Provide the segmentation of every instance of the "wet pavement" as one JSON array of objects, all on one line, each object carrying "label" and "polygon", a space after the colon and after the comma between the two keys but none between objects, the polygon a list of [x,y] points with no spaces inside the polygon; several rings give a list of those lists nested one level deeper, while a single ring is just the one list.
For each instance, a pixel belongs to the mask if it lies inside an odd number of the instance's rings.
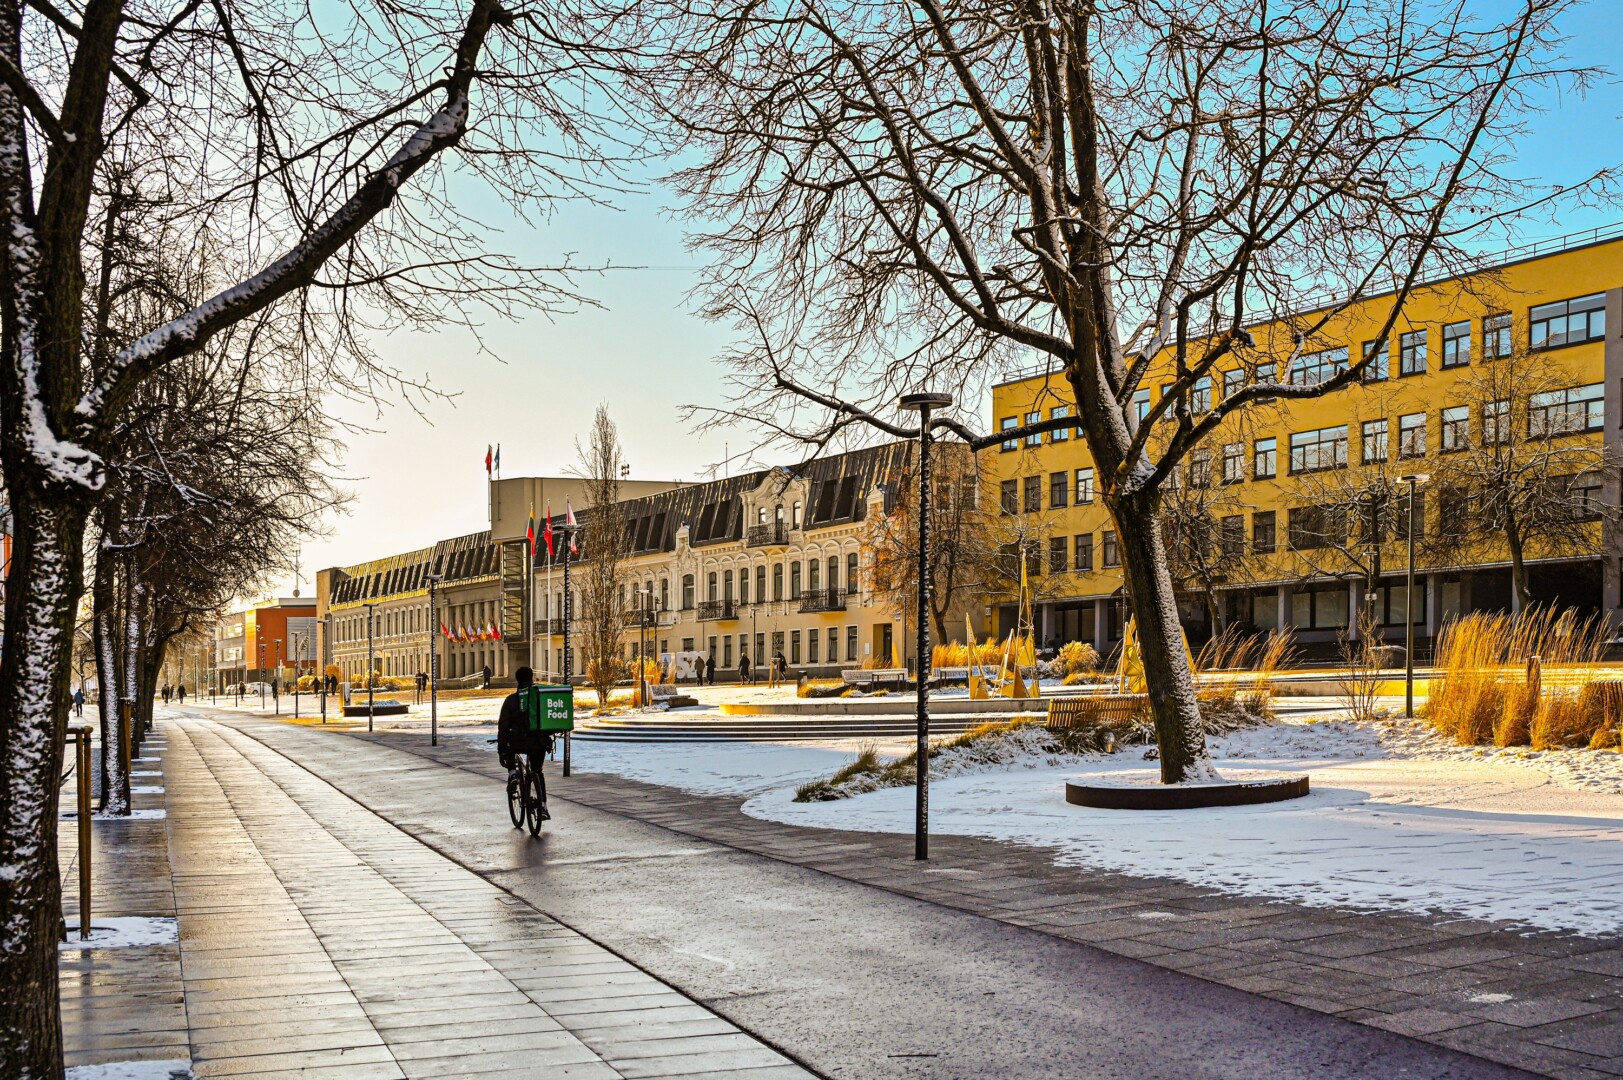
[{"label": "wet pavement", "polygon": [[523,899],[433,851],[286,758],[231,728],[202,720],[162,721],[143,771],[162,772],[160,790],[138,797],[137,809],[165,809],[164,819],[96,822],[96,919],[123,914],[178,918],[178,943],[65,950],[62,971],[68,1064],[190,1061],[195,1076],[422,1077],[469,1075],[547,1076],[580,1080],[671,1077],[781,1080],[813,1074],[602,946],[541,913]]},{"label": "wet pavement", "polygon": [[[230,716],[226,724],[306,768],[411,835],[619,954],[827,1077],[1087,1077],[1091,1078],[1454,1077],[1489,1078],[1529,1075],[1504,1065],[1229,984],[1243,972],[1288,971],[1290,961],[1247,956],[1242,942],[1225,950],[1230,967],[1193,975],[1170,969],[1201,923],[1155,926],[1129,915],[1138,904],[1153,903],[1194,921],[1209,900],[1214,918],[1244,906],[1257,927],[1274,915],[1302,931],[1298,950],[1345,946],[1343,913],[1302,913],[1155,881],[1136,881],[1137,893],[1100,900],[1090,894],[1121,885],[1051,868],[1043,854],[964,838],[942,838],[940,857],[923,867],[911,863],[908,838],[800,829],[744,818],[734,800],[700,797],[606,776],[551,777],[554,820],[539,841],[507,828],[493,752],[475,740],[453,739],[430,751],[420,736],[391,734],[365,738]],[[1065,935],[1044,921],[1062,917],[1076,929],[1117,927],[1108,949]],[[1574,1077],[1607,1075],[1551,1059],[1533,1063],[1538,1072]],[[1133,934],[1181,942],[1133,958]],[[1065,902],[1030,898],[1062,877],[1071,879]],[[1203,931],[1222,939],[1231,923],[1214,920]]]}]

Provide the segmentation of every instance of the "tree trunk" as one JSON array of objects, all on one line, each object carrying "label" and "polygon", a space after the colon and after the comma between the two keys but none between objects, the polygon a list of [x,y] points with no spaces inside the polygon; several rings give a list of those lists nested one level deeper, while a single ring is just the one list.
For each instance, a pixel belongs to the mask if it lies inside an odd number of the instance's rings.
[{"label": "tree trunk", "polygon": [[1513,613],[1524,611],[1532,605],[1532,598],[1527,568],[1525,564],[1525,547],[1518,524],[1514,519],[1510,519],[1505,526],[1505,534],[1511,562],[1513,605]]},{"label": "tree trunk", "polygon": [[97,667],[99,710],[101,722],[100,774],[102,778],[101,811],[122,815],[129,810],[129,793],[128,778],[120,767],[122,734],[118,721],[117,667],[115,657],[117,622],[116,618],[117,598],[114,578],[116,565],[111,555],[104,548],[98,555],[93,581],[92,600],[94,612],[94,644]]},{"label": "tree trunk", "polygon": [[87,513],[82,501],[43,489],[19,469],[11,474],[11,507],[17,527],[5,607],[5,649],[0,654],[0,1075],[38,1080],[63,1075],[58,992],[57,945],[62,916],[57,836],[60,773],[67,720],[75,611],[82,587],[81,547]]},{"label": "tree trunk", "polygon": [[1170,784],[1214,779],[1217,775],[1207,755],[1195,686],[1180,626],[1174,588],[1153,495],[1112,496],[1110,506],[1117,528],[1121,562],[1133,610],[1159,752],[1162,783]]},{"label": "tree trunk", "polygon": [[140,661],[144,639],[145,587],[141,581],[135,559],[128,556],[125,561],[126,598],[123,665],[120,689],[120,702],[128,705],[131,718],[128,736],[131,743],[129,757],[135,757],[140,742],[138,722],[139,679]]}]

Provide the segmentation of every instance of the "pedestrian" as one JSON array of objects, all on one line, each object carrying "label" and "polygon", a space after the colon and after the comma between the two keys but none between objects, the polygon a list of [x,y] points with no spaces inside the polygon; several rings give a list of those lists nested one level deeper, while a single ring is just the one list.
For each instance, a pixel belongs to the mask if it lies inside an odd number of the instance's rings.
[{"label": "pedestrian", "polygon": [[426,673],[420,671],[416,677],[419,694],[427,690],[428,676]]},{"label": "pedestrian", "polygon": [[786,681],[790,675],[786,660],[780,649],[773,657],[773,663],[776,669],[776,673],[773,682],[773,686],[779,681]]},{"label": "pedestrian", "polygon": [[82,717],[85,700],[85,696],[82,684],[75,689],[73,697],[73,701],[75,708],[76,716]]},{"label": "pedestrian", "polygon": [[180,684],[177,689],[178,700],[180,704],[184,705],[187,693],[184,684]]},{"label": "pedestrian", "polygon": [[489,689],[492,676],[492,669],[489,664],[484,664],[481,671],[483,682],[483,688]]},{"label": "pedestrian", "polygon": [[750,660],[747,652],[741,652],[739,666],[739,680],[741,684],[748,684],[750,681]]}]

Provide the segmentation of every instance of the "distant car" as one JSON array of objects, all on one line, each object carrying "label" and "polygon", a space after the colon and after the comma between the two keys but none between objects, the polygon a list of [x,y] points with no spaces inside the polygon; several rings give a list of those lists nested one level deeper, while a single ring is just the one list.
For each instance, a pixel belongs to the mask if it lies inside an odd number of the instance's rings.
[{"label": "distant car", "polygon": [[244,683],[243,695],[257,695],[262,692],[267,695],[271,694],[273,691],[271,684],[262,682]]}]

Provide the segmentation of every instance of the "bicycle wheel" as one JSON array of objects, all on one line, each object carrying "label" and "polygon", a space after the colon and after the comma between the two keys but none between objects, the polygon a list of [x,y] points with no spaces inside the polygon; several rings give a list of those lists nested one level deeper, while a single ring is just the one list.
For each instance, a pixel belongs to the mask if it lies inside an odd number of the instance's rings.
[{"label": "bicycle wheel", "polygon": [[523,828],[525,823],[525,798],[527,791],[528,778],[524,766],[519,764],[519,782],[508,789],[507,798],[510,817],[514,828]]},{"label": "bicycle wheel", "polygon": [[538,768],[526,769],[525,784],[525,812],[530,834],[537,837],[542,827],[542,812],[544,795]]}]

